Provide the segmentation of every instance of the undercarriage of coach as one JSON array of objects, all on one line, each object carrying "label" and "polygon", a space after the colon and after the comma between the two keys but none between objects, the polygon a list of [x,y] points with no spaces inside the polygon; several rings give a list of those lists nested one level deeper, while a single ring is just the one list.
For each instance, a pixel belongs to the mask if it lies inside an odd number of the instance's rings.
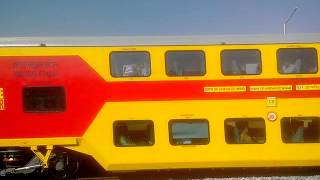
[{"label": "undercarriage of coach", "polygon": [[75,156],[69,151],[65,149],[61,148],[57,148],[53,150],[49,150],[44,147],[40,147],[35,149],[31,148],[18,148],[2,148],[0,151],[0,176],[32,176],[47,175],[52,177],[56,179],[66,179],[71,177],[75,175],[79,168],[79,162]]}]

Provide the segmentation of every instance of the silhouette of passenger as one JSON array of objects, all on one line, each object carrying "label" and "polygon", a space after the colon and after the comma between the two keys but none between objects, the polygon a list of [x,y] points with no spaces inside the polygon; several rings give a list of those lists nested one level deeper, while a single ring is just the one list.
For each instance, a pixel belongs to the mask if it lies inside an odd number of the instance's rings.
[{"label": "silhouette of passenger", "polygon": [[237,124],[240,132],[239,141],[240,144],[248,144],[253,143],[253,140],[251,136],[249,135],[248,122],[240,122]]},{"label": "silhouette of passenger", "polygon": [[118,129],[118,134],[119,138],[118,142],[119,140],[118,144],[122,146],[126,146],[133,145],[133,144],[129,138],[129,135],[127,126],[119,126]]},{"label": "silhouette of passenger", "polygon": [[295,143],[299,143],[304,142],[304,129],[303,125],[298,124],[294,126],[293,126],[295,130],[291,138],[291,142]]},{"label": "silhouette of passenger", "polygon": [[282,73],[291,74],[296,73],[300,73],[301,71],[302,62],[301,59],[297,59],[294,61],[285,61],[283,64],[282,69]]}]

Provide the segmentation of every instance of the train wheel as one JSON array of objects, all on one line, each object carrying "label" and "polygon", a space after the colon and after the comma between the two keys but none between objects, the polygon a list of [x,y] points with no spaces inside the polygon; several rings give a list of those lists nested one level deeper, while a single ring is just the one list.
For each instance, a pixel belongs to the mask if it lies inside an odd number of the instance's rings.
[{"label": "train wheel", "polygon": [[48,171],[50,175],[56,179],[68,179],[74,176],[77,172],[79,168],[79,162],[75,157],[70,155],[69,153],[63,151],[59,152],[61,151],[53,153],[53,154],[49,161],[49,166]]}]

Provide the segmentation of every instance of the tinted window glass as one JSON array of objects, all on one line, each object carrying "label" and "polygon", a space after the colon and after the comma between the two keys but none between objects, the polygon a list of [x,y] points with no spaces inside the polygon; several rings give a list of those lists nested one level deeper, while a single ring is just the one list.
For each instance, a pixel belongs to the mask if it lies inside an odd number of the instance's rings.
[{"label": "tinted window glass", "polygon": [[285,117],[281,119],[281,128],[282,138],[283,142],[288,143],[319,143],[320,141],[320,118],[318,117]]},{"label": "tinted window glass", "polygon": [[292,48],[288,49],[279,49],[277,53],[278,65],[278,72],[282,74],[307,74],[316,73],[318,70],[317,57],[317,53],[315,49],[311,48],[303,48],[305,49],[299,48]]},{"label": "tinted window glass", "polygon": [[225,75],[251,75],[260,74],[261,72],[261,58],[260,51],[256,50],[225,50],[221,52],[222,69],[222,73]]},{"label": "tinted window glass", "polygon": [[169,76],[201,76],[205,74],[205,56],[204,52],[200,51],[168,51],[166,54],[166,74]]},{"label": "tinted window glass", "polygon": [[230,144],[260,144],[265,143],[266,139],[265,130],[265,123],[263,119],[261,118],[231,118],[225,120],[225,138],[227,143]]},{"label": "tinted window glass", "polygon": [[150,56],[148,52],[112,52],[110,56],[111,75],[114,77],[145,77],[150,76]]},{"label": "tinted window glass", "polygon": [[170,143],[173,145],[188,145],[195,144],[193,145],[208,144],[209,142],[209,128],[208,121],[206,120],[200,119],[196,119],[192,120],[189,119],[185,120],[171,120],[169,123]]},{"label": "tinted window glass", "polygon": [[23,107],[25,112],[60,112],[65,111],[66,107],[66,100],[65,91],[63,87],[28,87],[23,89]]},{"label": "tinted window glass", "polygon": [[114,144],[117,146],[123,147],[128,146],[150,146],[154,144],[154,129],[153,122],[148,120],[132,120],[130,121],[116,121],[113,126],[114,136]]}]

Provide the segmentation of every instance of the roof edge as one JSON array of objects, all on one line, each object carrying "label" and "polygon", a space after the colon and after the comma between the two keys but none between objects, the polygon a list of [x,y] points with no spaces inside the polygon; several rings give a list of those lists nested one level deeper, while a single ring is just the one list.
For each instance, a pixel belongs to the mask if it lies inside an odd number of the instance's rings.
[{"label": "roof edge", "polygon": [[198,45],[231,44],[263,44],[286,43],[320,43],[320,33],[305,33],[303,34],[264,34],[242,35],[192,35],[170,36],[166,35],[162,36],[72,36],[70,37],[64,36],[38,37],[0,37],[0,46],[131,46],[154,45]]}]

